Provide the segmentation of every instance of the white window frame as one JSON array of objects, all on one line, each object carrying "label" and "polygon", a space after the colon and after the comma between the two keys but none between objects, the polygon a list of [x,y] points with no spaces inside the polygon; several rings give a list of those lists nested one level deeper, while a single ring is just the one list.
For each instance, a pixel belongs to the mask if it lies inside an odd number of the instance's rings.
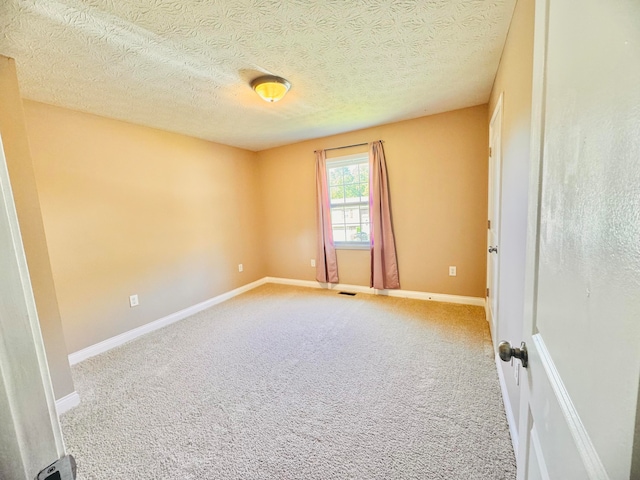
[{"label": "white window frame", "polygon": [[[332,207],[331,202],[331,183],[329,175],[329,169],[357,164],[366,163],[369,167],[369,154],[366,152],[327,159],[325,172],[327,185],[327,189],[329,193],[330,219],[331,217],[331,211]],[[334,248],[346,250],[370,250],[370,242],[340,241],[334,241]],[[347,205],[354,206],[370,205],[369,199],[365,202],[343,204],[343,206]],[[369,212],[369,225],[371,231],[371,217]],[[331,227],[333,232],[333,222]]]}]

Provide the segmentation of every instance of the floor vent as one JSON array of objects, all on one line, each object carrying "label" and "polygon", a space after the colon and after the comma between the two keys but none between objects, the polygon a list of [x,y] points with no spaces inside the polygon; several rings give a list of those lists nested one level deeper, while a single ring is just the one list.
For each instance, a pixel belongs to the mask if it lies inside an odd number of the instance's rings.
[{"label": "floor vent", "polygon": [[341,291],[339,293],[340,295],[355,296],[356,294],[356,293]]}]

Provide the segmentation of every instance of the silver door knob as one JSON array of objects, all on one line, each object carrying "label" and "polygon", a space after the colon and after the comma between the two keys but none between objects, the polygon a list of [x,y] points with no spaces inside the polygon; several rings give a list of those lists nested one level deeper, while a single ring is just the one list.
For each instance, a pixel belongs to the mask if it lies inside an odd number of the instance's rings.
[{"label": "silver door knob", "polygon": [[498,353],[501,360],[505,362],[509,362],[513,358],[520,359],[524,368],[527,368],[528,364],[528,356],[526,344],[525,342],[522,342],[520,348],[512,348],[511,344],[506,341],[501,341],[498,346]]},{"label": "silver door knob", "polygon": [[491,253],[497,253],[498,251],[498,250],[497,246],[493,247],[495,246],[489,246],[488,252]]}]

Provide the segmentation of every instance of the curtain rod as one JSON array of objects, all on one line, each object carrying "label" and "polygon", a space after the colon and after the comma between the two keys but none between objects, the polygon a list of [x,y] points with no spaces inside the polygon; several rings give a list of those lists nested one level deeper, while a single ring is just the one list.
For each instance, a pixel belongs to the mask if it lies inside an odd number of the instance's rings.
[{"label": "curtain rod", "polygon": [[[369,144],[369,142],[367,142],[363,143],[355,144],[343,146],[330,148],[324,149],[325,151],[342,149],[360,146],[364,146]],[[384,141],[380,140],[378,141],[382,142]]]}]

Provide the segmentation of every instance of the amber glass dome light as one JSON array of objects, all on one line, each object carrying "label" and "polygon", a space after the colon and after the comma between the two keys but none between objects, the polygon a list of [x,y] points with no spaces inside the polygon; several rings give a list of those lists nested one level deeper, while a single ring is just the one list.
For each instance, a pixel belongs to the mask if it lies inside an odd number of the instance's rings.
[{"label": "amber glass dome light", "polygon": [[283,98],[290,88],[291,84],[283,78],[270,75],[262,76],[255,79],[251,82],[251,86],[261,98],[268,102],[276,102]]}]

